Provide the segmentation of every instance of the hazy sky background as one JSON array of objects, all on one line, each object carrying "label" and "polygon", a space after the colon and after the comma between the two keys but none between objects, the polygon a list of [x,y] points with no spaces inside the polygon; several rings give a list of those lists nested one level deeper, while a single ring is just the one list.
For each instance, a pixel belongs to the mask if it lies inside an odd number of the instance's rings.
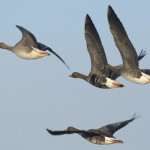
[{"label": "hazy sky background", "polygon": [[[4,42],[10,45],[15,45],[21,38],[21,33],[14,25],[21,25],[30,31],[36,36],[37,40],[49,46],[63,58],[71,68],[70,72],[54,55],[35,60],[25,60],[15,56],[12,52],[0,49],[0,150],[64,150],[97,150],[101,149],[106,150],[126,150],[132,149],[134,150],[149,149],[150,145],[149,138],[150,140],[150,116],[149,118],[150,110],[150,84],[144,85],[140,85],[128,82],[121,77],[116,80],[125,85],[125,88],[108,90],[97,88],[80,79],[75,79],[67,77],[73,72],[76,71],[86,74],[90,72],[90,61],[86,46],[84,34],[84,23],[87,12],[91,17],[100,35],[109,63],[113,65],[117,65],[122,63],[121,57],[118,50],[115,45],[109,29],[107,18],[107,9],[109,4],[111,5],[124,25],[128,34],[138,53],[143,49],[147,51],[147,55],[140,63],[140,68],[150,68],[150,0],[144,0],[79,0],[73,1],[67,0],[14,0],[1,0],[0,11],[1,24],[0,33],[0,42]],[[128,125],[114,134],[114,136],[124,141],[124,144],[108,145],[98,145],[92,144],[86,141],[77,134],[60,136],[52,136],[46,131],[46,127],[53,130],[61,130],[65,129],[69,126],[73,126],[80,129],[85,129],[98,128],[107,124],[125,120],[131,118],[134,113],[141,116],[141,117]]]}]

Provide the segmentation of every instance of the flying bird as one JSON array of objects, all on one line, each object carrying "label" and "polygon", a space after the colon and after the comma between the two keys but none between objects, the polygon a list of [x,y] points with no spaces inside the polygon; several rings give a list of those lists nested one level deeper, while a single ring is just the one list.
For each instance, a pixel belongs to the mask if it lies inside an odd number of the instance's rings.
[{"label": "flying bird", "polygon": [[117,75],[118,74],[122,76],[127,80],[135,83],[144,84],[150,83],[150,69],[139,69],[138,57],[136,51],[127,34],[123,26],[123,25],[115,13],[111,6],[109,6],[108,9],[108,20],[110,28],[110,30],[112,34],[116,45],[119,50],[120,53],[123,61],[123,65],[119,67],[109,67],[113,70],[112,71],[116,73],[116,74],[116,78],[114,74],[114,78],[115,80],[118,76]]},{"label": "flying bird", "polygon": [[[85,21],[85,37],[87,45],[87,48],[90,56],[91,62],[91,70],[89,74],[87,75],[82,74],[77,72],[74,72],[69,76],[75,78],[80,78],[99,88],[108,88],[106,89],[113,88],[119,88],[124,86],[115,80],[116,77],[121,75],[112,72],[108,67],[108,70],[105,66],[109,65],[108,64],[106,56],[101,40],[93,22],[92,21],[89,15],[87,13]],[[145,51],[141,51],[140,55],[139,56],[139,60],[143,58],[146,54]],[[116,68],[121,66],[120,65],[116,67]]]},{"label": "flying bird", "polygon": [[57,57],[65,64],[68,69],[69,69],[68,65],[65,62],[60,56],[49,47],[41,43],[37,42],[37,41],[34,35],[26,29],[18,25],[15,26],[21,31],[22,35],[22,39],[14,46],[10,46],[4,43],[0,43],[0,48],[9,50],[10,51],[14,53],[19,57],[23,58],[24,59],[36,59],[46,56],[51,54],[46,51],[47,50],[52,53]]},{"label": "flying bird", "polygon": [[70,134],[77,133],[78,134],[88,141],[95,144],[107,144],[105,145],[112,144],[122,143],[124,142],[118,139],[113,136],[114,133],[128,124],[137,118],[134,113],[132,118],[128,120],[123,121],[111,124],[109,124],[97,129],[84,130],[80,130],[73,127],[69,127],[65,130],[59,131],[55,131],[47,129],[48,132],[52,135],[59,135]]},{"label": "flying bird", "polygon": [[102,45],[100,38],[94,24],[93,23],[89,15],[87,13],[85,21],[85,37],[87,45],[87,47],[91,60],[91,70],[88,76],[82,74],[77,72],[72,73],[70,76],[71,77],[76,78],[80,78],[99,88],[116,88],[123,87],[123,85],[116,81],[111,79],[110,78],[106,76],[105,70],[105,66],[107,63],[107,61],[103,46]]}]

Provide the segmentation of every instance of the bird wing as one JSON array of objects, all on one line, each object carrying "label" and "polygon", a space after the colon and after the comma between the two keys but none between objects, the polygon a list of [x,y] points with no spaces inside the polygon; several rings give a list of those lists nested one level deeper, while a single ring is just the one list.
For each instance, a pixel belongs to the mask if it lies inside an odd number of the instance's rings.
[{"label": "bird wing", "polygon": [[139,69],[146,74],[150,75],[150,69]]},{"label": "bird wing", "polygon": [[59,131],[54,131],[47,129],[48,132],[52,135],[57,135],[70,134],[77,133],[83,135],[91,136],[95,136],[99,134],[97,133],[95,133],[91,131],[80,130],[74,131],[63,130]]},{"label": "bird wing", "polygon": [[[120,76],[120,74],[118,74],[112,71],[109,71],[109,73],[108,77],[114,80]],[[139,61],[145,57],[146,53],[146,51],[142,50],[141,50],[140,54],[138,56],[138,61]],[[150,69],[146,69],[144,70],[144,69],[140,71],[143,71],[145,73],[150,75]],[[121,68],[123,66],[121,65],[119,65],[114,67],[118,68]]]},{"label": "bird wing", "polygon": [[104,49],[101,42],[100,38],[96,29],[89,15],[87,14],[85,21],[85,37],[87,45],[87,47],[91,60],[91,72],[92,74],[97,73],[101,73],[101,69],[103,69],[105,64],[107,64],[107,59],[105,54]]},{"label": "bird wing", "polygon": [[139,61],[144,58],[142,57],[145,57],[146,53],[146,51],[142,50],[141,50],[140,54],[138,56],[138,61]]},{"label": "bird wing", "polygon": [[16,46],[20,46],[18,45],[31,48],[31,46],[35,48],[38,48],[37,43],[37,41],[34,35],[26,29],[20,26],[16,25],[16,26],[22,33],[22,38],[16,45]]},{"label": "bird wing", "polygon": [[38,48],[41,50],[46,51],[47,50],[51,52],[52,53],[57,57],[65,64],[68,69],[71,69],[69,67],[63,59],[55,52],[49,47],[39,42],[36,44],[38,44]]},{"label": "bird wing", "polygon": [[48,132],[52,135],[57,135],[70,134],[77,133],[74,131],[66,131],[68,130],[55,131],[47,129]]},{"label": "bird wing", "polygon": [[136,116],[135,118],[135,113],[132,118],[128,120],[123,121],[111,124],[109,124],[98,129],[101,133],[105,133],[107,135],[111,135],[111,136],[118,130],[122,128],[137,118]]},{"label": "bird wing", "polygon": [[127,34],[123,26],[123,25],[115,13],[111,6],[109,6],[108,9],[108,20],[111,32],[113,36],[115,43],[119,50],[122,57],[123,63],[123,65],[129,68],[134,68],[134,69],[138,68],[138,59],[136,51],[133,45],[129,39]]}]

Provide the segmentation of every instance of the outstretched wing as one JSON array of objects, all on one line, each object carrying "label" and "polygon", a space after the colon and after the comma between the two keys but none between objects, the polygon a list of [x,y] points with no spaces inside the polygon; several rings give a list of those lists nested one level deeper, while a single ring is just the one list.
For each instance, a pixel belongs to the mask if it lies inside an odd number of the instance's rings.
[{"label": "outstretched wing", "polygon": [[26,29],[18,25],[15,26],[22,32],[22,38],[16,45],[16,46],[20,46],[19,45],[31,48],[31,46],[35,48],[37,48],[38,47],[37,42],[37,41],[34,35]]},{"label": "outstretched wing", "polygon": [[141,50],[140,54],[138,56],[138,61],[139,61],[144,58],[142,57],[145,57],[146,53],[146,51],[142,50]]},{"label": "outstretched wing", "polygon": [[123,26],[123,25],[115,13],[111,6],[109,6],[108,11],[108,20],[110,27],[111,32],[113,36],[115,43],[119,50],[122,57],[123,63],[123,65],[129,68],[139,69],[138,68],[138,59],[136,51],[133,45],[129,39],[127,34]]},{"label": "outstretched wing", "polygon": [[[108,77],[114,80],[120,76],[120,74],[118,74],[112,71],[109,71],[109,73]],[[139,61],[144,58],[142,57],[145,57],[146,53],[146,51],[142,50],[141,50],[140,54],[138,56],[138,61]],[[144,69],[140,71],[143,71],[145,73],[150,75],[150,69],[146,69],[144,70]],[[123,66],[121,65],[119,65],[114,67],[118,68],[121,68]]]},{"label": "outstretched wing", "polygon": [[101,69],[103,69],[105,64],[107,64],[107,61],[103,46],[102,45],[100,38],[96,29],[89,15],[87,13],[85,21],[85,37],[87,45],[87,47],[91,60],[91,73],[93,74],[98,73],[96,74],[101,73]]},{"label": "outstretched wing", "polygon": [[111,136],[118,130],[122,128],[137,118],[136,116],[135,118],[135,113],[132,118],[128,120],[123,121],[111,124],[109,124],[98,129],[101,133],[104,133],[109,136],[110,135]]},{"label": "outstretched wing", "polygon": [[83,130],[72,131],[64,130],[58,131],[54,131],[47,129],[46,130],[52,135],[59,135],[70,134],[77,133],[82,135],[91,136],[95,136],[99,134],[97,133],[95,133],[91,131],[92,132]]},{"label": "outstretched wing", "polygon": [[59,135],[70,134],[77,133],[74,131],[69,131],[65,130],[59,131],[55,131],[47,129],[46,130],[52,135]]},{"label": "outstretched wing", "polygon": [[150,69],[139,69],[146,74],[150,75]]},{"label": "outstretched wing", "polygon": [[69,67],[63,59],[55,52],[49,47],[43,44],[38,42],[38,48],[41,50],[46,51],[47,50],[51,52],[52,53],[57,57],[65,64],[68,69],[71,69]]}]

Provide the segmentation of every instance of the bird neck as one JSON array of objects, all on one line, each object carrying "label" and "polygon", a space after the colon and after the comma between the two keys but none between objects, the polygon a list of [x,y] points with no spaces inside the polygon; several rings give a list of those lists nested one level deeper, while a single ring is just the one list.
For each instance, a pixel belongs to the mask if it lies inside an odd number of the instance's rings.
[{"label": "bird neck", "polygon": [[8,45],[4,43],[0,43],[0,48],[10,50],[12,50],[13,47]]},{"label": "bird neck", "polygon": [[79,78],[80,78],[86,81],[87,81],[87,76],[83,74],[80,74],[79,72],[78,77]]}]

